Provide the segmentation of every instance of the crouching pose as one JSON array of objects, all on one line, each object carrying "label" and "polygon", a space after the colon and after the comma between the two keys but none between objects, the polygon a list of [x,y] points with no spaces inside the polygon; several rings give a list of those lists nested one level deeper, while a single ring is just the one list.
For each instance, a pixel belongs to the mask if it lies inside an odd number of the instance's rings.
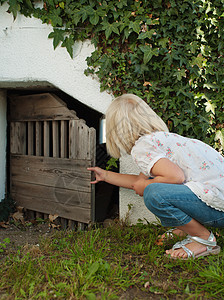
[{"label": "crouching pose", "polygon": [[167,127],[160,117],[140,98],[131,94],[125,94],[115,99],[110,105],[106,114],[106,121],[107,149],[111,156],[118,158],[125,153],[130,154],[142,173],[138,175],[119,174],[96,167],[89,168],[90,172],[94,170],[96,179],[90,183],[95,184],[100,181],[104,181],[119,186],[132,189],[139,195],[144,197],[144,201],[147,208],[160,219],[163,226],[177,228],[176,233],[188,235],[186,239],[175,244],[172,249],[165,251],[172,258],[181,258],[196,257],[219,253],[220,249],[213,234],[205,227],[224,227],[224,157],[208,145],[198,140],[188,138],[169,132]]}]

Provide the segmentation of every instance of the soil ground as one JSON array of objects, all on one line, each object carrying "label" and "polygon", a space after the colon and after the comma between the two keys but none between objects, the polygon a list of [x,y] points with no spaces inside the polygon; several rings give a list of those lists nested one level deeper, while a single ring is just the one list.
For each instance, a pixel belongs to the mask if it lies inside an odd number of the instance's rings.
[{"label": "soil ground", "polygon": [[27,245],[36,245],[38,244],[41,237],[49,236],[53,233],[54,229],[50,228],[49,224],[45,223],[44,224],[32,225],[26,227],[18,226],[11,224],[7,225],[7,228],[0,228],[0,242],[4,242],[4,239],[8,238],[10,239],[10,243],[6,245],[6,250],[3,255],[6,255],[11,251],[18,249],[19,247],[23,247]]}]

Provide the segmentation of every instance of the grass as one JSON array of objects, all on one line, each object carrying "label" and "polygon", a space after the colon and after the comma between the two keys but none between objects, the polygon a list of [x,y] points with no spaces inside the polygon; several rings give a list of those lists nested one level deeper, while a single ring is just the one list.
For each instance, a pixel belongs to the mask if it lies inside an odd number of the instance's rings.
[{"label": "grass", "polygon": [[[164,257],[164,251],[172,245],[174,241],[168,241],[165,245],[159,246],[155,243],[157,236],[165,230],[159,226],[141,223],[132,226],[116,223],[108,228],[94,227],[84,232],[78,231],[57,231],[50,237],[40,240],[39,245],[25,246],[8,253],[2,261],[0,273],[0,299],[87,299],[91,300],[98,299],[178,299],[224,299],[224,251],[217,256],[211,256],[196,260],[191,259],[187,261],[174,260]],[[218,244],[224,249],[223,229],[217,231]]]}]

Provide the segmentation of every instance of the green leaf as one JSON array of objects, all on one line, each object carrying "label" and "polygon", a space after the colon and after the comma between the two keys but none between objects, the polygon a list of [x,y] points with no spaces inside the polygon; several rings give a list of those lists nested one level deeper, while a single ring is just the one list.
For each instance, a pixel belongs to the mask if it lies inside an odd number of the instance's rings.
[{"label": "green leaf", "polygon": [[105,20],[101,23],[103,25],[102,29],[105,30],[106,39],[108,39],[112,33],[113,32],[119,35],[119,30],[118,28],[119,24],[117,23],[113,23],[111,24]]},{"label": "green leaf", "polygon": [[192,67],[193,66],[196,65],[200,68],[201,68],[206,65],[207,59],[201,55],[200,56],[194,57],[193,58],[191,62]]},{"label": "green leaf", "polygon": [[140,33],[140,36],[139,34],[138,39],[147,39],[148,38],[149,39],[153,38],[151,37],[157,32],[153,29],[150,29],[152,30]]},{"label": "green leaf", "polygon": [[155,54],[157,57],[159,52],[157,48],[153,49],[153,48],[150,47],[152,46],[147,46],[139,45],[139,47],[144,54],[143,60],[144,64],[147,64]]},{"label": "green leaf", "polygon": [[73,51],[74,41],[72,37],[73,36],[68,36],[70,37],[66,37],[62,44],[62,47],[66,47],[67,50],[71,58],[73,58]]},{"label": "green leaf", "polygon": [[73,12],[72,21],[73,21],[75,25],[77,25],[82,17],[82,14],[81,14],[79,9],[75,9]]},{"label": "green leaf", "polygon": [[224,149],[224,129],[220,129],[222,130],[217,130],[215,136],[215,140],[214,138],[215,141],[219,140],[223,149]]},{"label": "green leaf", "polygon": [[120,9],[124,8],[123,7],[128,5],[127,2],[127,0],[118,0],[120,1],[116,1],[116,6]]},{"label": "green leaf", "polygon": [[19,3],[23,2],[20,0],[16,1],[18,0],[9,0],[8,3],[9,3],[9,7],[8,11],[13,14],[14,20],[16,19],[18,11],[19,12],[21,8],[21,7]]},{"label": "green leaf", "polygon": [[138,21],[134,21],[136,22],[131,21],[129,25],[129,29],[133,29],[134,32],[139,33],[140,31],[140,22]]},{"label": "green leaf", "polygon": [[211,111],[214,115],[215,113],[215,109],[217,108],[216,104],[212,103],[211,101],[207,101],[205,104],[206,108],[205,107],[206,112],[210,112]]},{"label": "green leaf", "polygon": [[99,16],[97,12],[95,11],[93,15],[90,16],[90,23],[94,25],[98,25],[97,24],[99,21]]},{"label": "green leaf", "polygon": [[49,34],[48,37],[49,38],[53,38],[53,42],[54,50],[59,44],[59,43],[64,41],[64,38],[65,30],[59,29],[54,29],[54,31]]},{"label": "green leaf", "polygon": [[158,45],[161,46],[163,47],[161,48],[166,48],[167,44],[168,44],[169,40],[168,38],[162,38],[158,40]]},{"label": "green leaf", "polygon": [[65,6],[64,2],[59,2],[59,6],[63,9],[65,8]]},{"label": "green leaf", "polygon": [[62,18],[60,16],[60,10],[59,8],[57,9],[52,11],[52,12],[49,16],[49,18],[53,27],[60,26],[62,26],[63,22],[62,23]]},{"label": "green leaf", "polygon": [[31,1],[32,0],[25,0],[25,1],[27,5],[30,9],[33,9],[33,5]]},{"label": "green leaf", "polygon": [[145,64],[150,61],[151,57],[152,59],[153,53],[152,48],[149,46],[144,46],[140,45],[139,47],[144,54],[144,59],[143,57],[144,64]]},{"label": "green leaf", "polygon": [[117,163],[118,159],[112,157],[107,161],[107,165],[106,170],[110,170],[112,167],[118,168]]},{"label": "green leaf", "polygon": [[91,16],[94,15],[94,11],[95,12],[93,8],[89,5],[87,6],[85,6],[81,7],[80,12],[80,13],[82,17],[82,22],[83,22],[89,17],[87,16]]},{"label": "green leaf", "polygon": [[179,81],[183,78],[181,77],[186,77],[186,70],[184,69],[178,69],[178,70],[174,72],[174,76],[176,76],[178,81]]}]

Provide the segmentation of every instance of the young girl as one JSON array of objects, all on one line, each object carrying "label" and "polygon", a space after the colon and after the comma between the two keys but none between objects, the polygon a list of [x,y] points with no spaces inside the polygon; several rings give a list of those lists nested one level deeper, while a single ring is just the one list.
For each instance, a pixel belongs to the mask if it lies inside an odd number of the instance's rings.
[{"label": "young girl", "polygon": [[96,167],[89,168],[90,171],[94,171],[96,179],[92,184],[102,181],[134,190],[138,195],[143,196],[146,207],[161,220],[161,225],[169,227],[177,227],[176,232],[180,235],[187,234],[187,238],[175,244],[172,249],[165,251],[172,258],[181,258],[196,257],[219,253],[220,247],[216,245],[216,240],[212,232],[209,232],[206,226],[219,227],[224,227],[224,158],[216,151],[206,144],[198,140],[188,138],[169,132],[167,127],[160,117],[140,98],[132,94],[125,94],[115,99],[108,108],[106,115],[106,134],[107,148],[110,155],[117,158],[126,153],[131,155],[141,171],[140,175],[131,175],[115,173]]}]

